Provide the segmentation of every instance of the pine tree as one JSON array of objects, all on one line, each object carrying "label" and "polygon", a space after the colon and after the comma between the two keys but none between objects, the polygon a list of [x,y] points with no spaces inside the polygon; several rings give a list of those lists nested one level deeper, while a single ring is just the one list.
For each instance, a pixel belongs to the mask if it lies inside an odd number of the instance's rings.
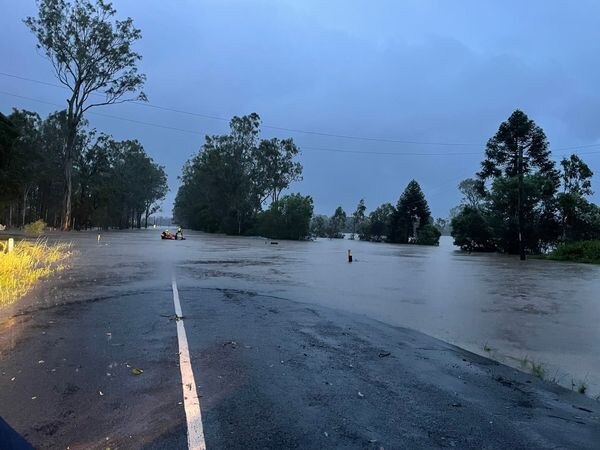
[{"label": "pine tree", "polygon": [[410,238],[416,238],[417,232],[430,223],[431,215],[430,210],[424,195],[418,182],[413,179],[409,183],[398,201],[392,221],[392,231],[390,239],[392,242],[407,243]]},{"label": "pine tree", "polygon": [[517,214],[519,252],[521,260],[525,260],[525,238],[523,234],[526,227],[525,218],[524,176],[534,174],[541,175],[548,179],[549,183],[556,186],[558,182],[558,173],[555,168],[555,164],[550,158],[549,145],[543,130],[521,110],[515,110],[507,120],[501,124],[497,132],[487,143],[485,153],[486,157],[482,164],[482,168],[478,175],[479,179],[484,182],[490,179],[495,180],[502,177],[518,179],[518,188],[517,203],[515,207]]}]

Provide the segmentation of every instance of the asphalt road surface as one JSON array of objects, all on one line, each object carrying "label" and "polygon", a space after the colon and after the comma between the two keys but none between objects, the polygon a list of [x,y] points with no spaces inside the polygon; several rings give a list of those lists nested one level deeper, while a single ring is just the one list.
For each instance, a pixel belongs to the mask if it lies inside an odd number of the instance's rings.
[{"label": "asphalt road surface", "polygon": [[[93,234],[70,235],[77,253],[70,270],[41,285],[24,300],[0,312],[0,418],[0,449],[19,447],[19,435],[35,448],[104,449],[187,449],[189,428],[201,424],[201,428],[190,431],[211,449],[306,448],[600,448],[600,402],[406,328],[395,327],[355,314],[232,287],[203,288],[189,270],[189,259],[177,242],[157,242],[153,233],[114,233],[98,244]],[[199,398],[201,417],[190,417],[194,400],[193,383]],[[182,318],[175,314],[173,276],[177,284]],[[189,351],[193,379],[185,370],[185,345]]]}]

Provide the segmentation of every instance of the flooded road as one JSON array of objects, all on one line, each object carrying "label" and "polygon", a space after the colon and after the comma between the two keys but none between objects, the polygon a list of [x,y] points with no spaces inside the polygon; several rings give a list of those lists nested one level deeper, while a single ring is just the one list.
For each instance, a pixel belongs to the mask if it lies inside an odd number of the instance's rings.
[{"label": "flooded road", "polygon": [[[455,249],[450,237],[443,237],[439,247],[429,247],[321,239],[314,242],[279,241],[277,246],[262,238],[230,237],[188,232],[186,241],[158,241],[157,231],[107,233],[103,235],[102,246],[97,247],[94,233],[72,234],[75,246],[83,250],[76,259],[74,267],[99,272],[108,264],[116,276],[123,276],[122,283],[147,285],[163,273],[167,279],[173,265],[183,286],[243,290],[360,313],[389,324],[409,327],[516,367],[541,363],[546,378],[567,386],[585,384],[589,395],[600,395],[600,266],[533,260],[521,262],[515,257],[485,254],[467,254]],[[355,261],[350,265],[346,259],[347,249],[352,249]],[[94,280],[89,288],[95,289],[103,280]]]},{"label": "flooded road", "polygon": [[[599,404],[589,398],[442,341],[428,334],[518,367],[524,359],[567,387],[584,382],[593,397],[598,394],[598,336],[598,267],[538,261],[519,262],[516,258],[493,255],[468,255],[455,250],[447,238],[440,247],[403,246],[344,240],[275,243],[261,238],[238,238],[188,232],[186,241],[161,241],[156,230],[97,233],[51,233],[50,240],[72,241],[74,252],[70,267],[38,285],[27,296],[0,311],[0,419],[36,448],[185,448],[190,429],[187,400],[201,397],[201,413],[192,414],[196,428],[202,425],[208,448],[554,448],[596,448],[600,431]],[[345,257],[350,247],[356,259],[350,265]]]},{"label": "flooded road", "polygon": [[[600,393],[600,266],[529,260],[523,263],[514,257],[484,254],[466,254],[456,249],[449,237],[443,237],[439,248],[371,243],[357,241],[320,239],[315,242],[283,242],[273,245],[262,239],[222,237],[201,234],[189,236],[185,244],[184,275],[211,287],[230,287],[357,312],[393,325],[406,326],[517,367],[530,363],[542,364],[546,376],[566,386],[585,384],[593,395]],[[355,259],[351,265],[346,262],[346,251],[351,248]]]}]

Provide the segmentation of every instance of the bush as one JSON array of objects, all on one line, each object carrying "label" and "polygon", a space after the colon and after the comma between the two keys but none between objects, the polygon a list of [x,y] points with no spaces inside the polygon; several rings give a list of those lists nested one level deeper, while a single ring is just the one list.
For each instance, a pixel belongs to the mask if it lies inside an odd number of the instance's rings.
[{"label": "bush", "polygon": [[280,200],[273,203],[268,210],[259,214],[257,226],[259,234],[270,238],[279,239],[299,240],[306,239],[310,233],[310,224],[313,213],[313,199],[309,196],[305,197],[299,194],[286,195]]},{"label": "bush", "polygon": [[553,260],[600,264],[600,240],[589,240],[587,241],[574,241],[561,243],[550,253],[545,257]]},{"label": "bush", "polygon": [[494,251],[496,248],[494,244],[490,230],[485,218],[478,209],[470,206],[464,206],[456,216],[452,218],[451,224],[452,230],[451,234],[454,239],[454,244],[467,251]]},{"label": "bush", "polygon": [[43,232],[47,226],[47,224],[42,220],[40,219],[36,221],[28,224],[24,227],[26,233],[41,235]]},{"label": "bush", "polygon": [[415,243],[419,245],[429,245],[438,246],[441,233],[435,226],[431,224],[426,224],[422,229],[418,231],[417,236]]}]

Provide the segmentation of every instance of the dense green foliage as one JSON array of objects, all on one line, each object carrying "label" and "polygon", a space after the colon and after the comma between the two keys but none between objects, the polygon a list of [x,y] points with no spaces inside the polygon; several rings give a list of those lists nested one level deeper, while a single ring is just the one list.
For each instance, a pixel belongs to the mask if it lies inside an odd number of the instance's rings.
[{"label": "dense green foliage", "polygon": [[415,180],[411,180],[399,199],[392,218],[390,233],[387,239],[391,242],[404,243],[418,239],[418,235],[432,220],[429,207],[420,186]]},{"label": "dense green foliage", "polygon": [[546,255],[544,255],[544,258],[562,261],[568,261],[586,263],[600,264],[600,240],[588,240],[584,241],[570,241],[559,243],[555,249]]},{"label": "dense green foliage", "polygon": [[[141,227],[149,215],[158,210],[157,203],[164,198],[167,190],[166,175],[163,168],[155,163],[145,152],[141,144],[136,141],[115,141],[109,136],[87,131],[80,127],[76,141],[76,158],[73,164],[72,177],[72,223],[76,229],[91,227]],[[16,134],[7,145],[6,138],[2,146],[2,177],[0,181],[0,223],[22,226],[41,218],[52,227],[58,227],[62,224],[64,203],[63,192],[66,181],[63,169],[66,136],[64,111],[54,113],[43,119],[36,113],[16,109],[6,119]]]},{"label": "dense green foliage", "polygon": [[365,209],[364,200],[360,201],[353,216],[353,225],[361,240],[365,240],[379,242],[383,241],[399,243],[413,243],[423,245],[438,245],[441,233],[438,227],[434,225],[426,199],[419,185],[415,180],[411,180],[397,202],[396,207],[389,203],[381,205],[371,212],[366,218],[364,214]]},{"label": "dense green foliage", "polygon": [[455,244],[468,251],[497,251],[509,253],[538,254],[554,247],[560,241],[600,238],[600,209],[585,198],[592,193],[591,184],[592,171],[576,154],[561,161],[562,171],[558,170],[551,158],[544,132],[522,112],[517,110],[502,124],[494,137],[488,142],[482,168],[475,179],[468,179],[461,182],[459,188],[463,195],[462,203],[452,218],[451,226]]},{"label": "dense green foliage", "polygon": [[343,234],[342,233],[346,225],[347,215],[340,205],[334,212],[333,216],[328,220],[328,224],[326,229],[327,237],[336,239],[343,238]]},{"label": "dense green foliage", "polygon": [[329,220],[328,216],[322,215],[315,215],[312,219],[310,225],[310,234],[315,237],[323,237],[321,238],[327,237],[327,228]]},{"label": "dense green foliage", "polygon": [[[261,217],[258,229],[265,228],[272,235],[304,237],[303,222],[309,197],[288,197],[284,204],[279,201],[280,192],[288,187],[290,183],[301,178],[302,166],[292,159],[299,153],[292,139],[259,140],[260,117],[255,112],[247,116],[235,117],[230,121],[230,133],[223,135],[207,136],[200,152],[185,164],[174,206],[174,216],[176,221],[187,227],[208,232],[221,232],[229,234],[247,234],[255,231],[264,200],[270,198],[274,202],[268,214]],[[282,230],[274,230],[275,224],[292,228]],[[294,225],[289,221],[296,217],[302,222]],[[291,211],[297,207],[299,211]]]},{"label": "dense green foliage", "polygon": [[[70,92],[67,102],[63,124],[65,133],[64,150],[61,161],[61,168],[64,174],[62,224],[64,230],[70,229],[72,224],[73,166],[81,155],[77,150],[82,148],[77,142],[78,132],[84,119],[84,113],[92,107],[117,103],[133,99],[146,100],[145,94],[139,91],[145,81],[145,76],[138,72],[137,64],[141,57],[131,46],[142,36],[140,30],[134,27],[132,19],[115,20],[116,11],[108,0],[76,0],[72,2],[61,0],[39,0],[38,5],[38,15],[23,20],[37,39],[37,46],[50,62],[58,79]],[[102,93],[100,98],[91,96]],[[126,98],[138,92],[137,96]]]},{"label": "dense green foliage", "polygon": [[360,234],[361,231],[364,226],[365,218],[366,205],[365,204],[364,199],[360,199],[359,203],[357,205],[356,209],[352,215],[352,223],[351,221],[352,232],[351,239],[354,239],[356,234]]},{"label": "dense green foliage", "polygon": [[415,239],[415,243],[419,245],[431,245],[435,246],[439,245],[439,240],[442,233],[432,224],[427,224],[420,228]]},{"label": "dense green foliage", "polygon": [[305,197],[299,194],[285,195],[279,200],[272,203],[268,210],[259,213],[257,223],[257,234],[271,238],[278,239],[301,240],[306,239],[310,234],[310,224],[313,213],[313,199],[309,196]]},{"label": "dense green foliage", "polygon": [[391,235],[392,220],[396,209],[389,203],[385,203],[378,207],[370,213],[361,233],[360,237],[362,240],[366,240],[378,242],[385,240]]}]

